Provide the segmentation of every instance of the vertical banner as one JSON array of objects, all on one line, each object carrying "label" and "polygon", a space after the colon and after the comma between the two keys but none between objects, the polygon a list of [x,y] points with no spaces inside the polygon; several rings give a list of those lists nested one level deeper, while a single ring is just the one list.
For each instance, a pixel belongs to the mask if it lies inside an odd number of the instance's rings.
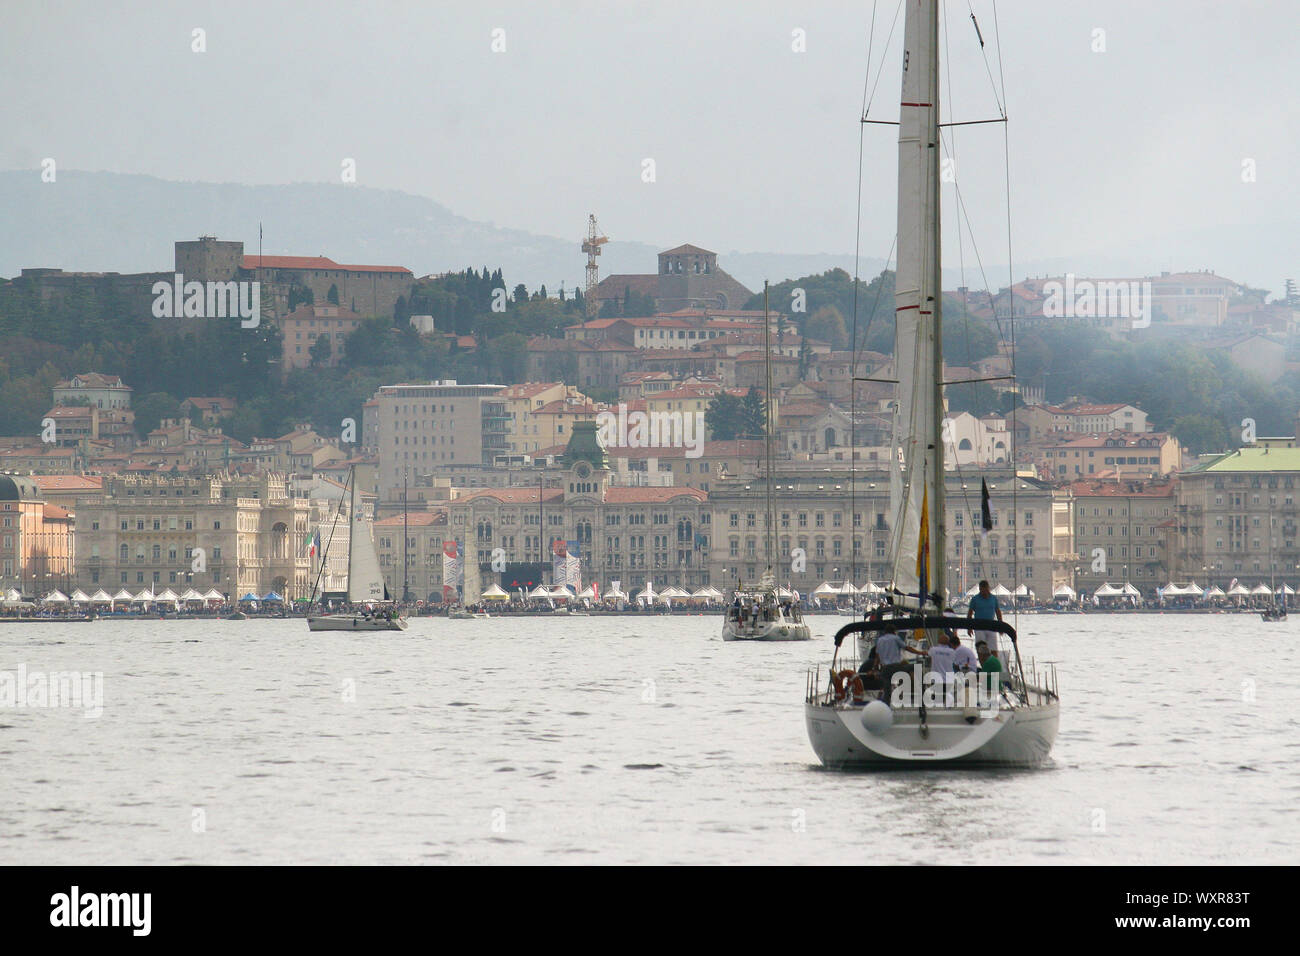
[{"label": "vertical banner", "polygon": [[459,552],[458,540],[445,538],[444,543],[442,576],[443,580],[443,593],[444,601],[448,601],[454,598],[458,592],[459,586],[463,584],[463,560]]}]

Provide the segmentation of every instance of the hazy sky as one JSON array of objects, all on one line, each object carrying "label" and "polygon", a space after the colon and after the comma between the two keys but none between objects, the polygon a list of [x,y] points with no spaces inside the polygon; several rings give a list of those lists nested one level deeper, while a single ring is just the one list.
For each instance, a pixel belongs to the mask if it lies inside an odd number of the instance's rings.
[{"label": "hazy sky", "polygon": [[[592,210],[609,236],[667,246],[688,240],[718,251],[852,252],[860,113],[873,9],[876,17],[874,77],[898,2],[663,2],[547,3],[415,2],[17,3],[5,0],[0,40],[0,168],[33,168],[53,156],[61,168],[146,173],[168,179],[270,183],[339,180],[343,160],[354,159],[359,184],[424,194],[471,218],[577,241]],[[948,2],[945,103],[950,119],[992,118],[997,108],[969,15],[977,12],[994,80],[998,80],[997,33],[1001,33],[1010,133],[1014,260],[1100,261],[1117,255],[1151,269],[1207,268],[1277,290],[1288,275],[1300,278],[1295,106],[1300,3],[1191,0],[1003,0],[995,16],[989,0]],[[1007,262],[1001,126],[959,131],[955,167],[985,264]],[[893,238],[895,130],[873,125],[866,133],[862,253],[883,258]],[[896,119],[900,22],[887,52],[871,115]],[[956,206],[948,190],[945,265],[957,265]],[[206,30],[206,53],[191,52],[193,29]],[[654,159],[655,183],[642,182],[644,159]],[[1256,182],[1242,182],[1244,160],[1255,162]],[[804,30],[806,52],[793,51],[794,30]],[[491,49],[496,29],[504,30],[504,53]]]}]

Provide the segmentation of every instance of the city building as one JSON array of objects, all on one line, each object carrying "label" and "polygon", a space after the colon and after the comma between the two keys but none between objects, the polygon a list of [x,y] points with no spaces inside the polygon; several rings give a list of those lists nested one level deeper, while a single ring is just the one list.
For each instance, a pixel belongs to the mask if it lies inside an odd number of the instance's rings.
[{"label": "city building", "polygon": [[0,473],[0,591],[12,588],[26,596],[42,597],[56,588],[67,593],[72,579],[74,549],[72,537],[72,516],[66,508],[45,501],[34,478]]},{"label": "city building", "polygon": [[1173,571],[1169,559],[1174,536],[1177,483],[1172,479],[1148,480],[1076,480],[1068,485],[1073,499],[1075,539],[1079,560],[1075,567],[1073,587],[1079,592],[1091,592],[1105,583],[1131,583],[1148,596],[1170,581]]},{"label": "city building", "polygon": [[413,485],[419,475],[437,473],[440,467],[468,464],[491,464],[495,457],[508,451],[508,420],[506,402],[499,397],[502,385],[461,385],[452,379],[419,384],[399,384],[383,386],[375,393],[377,422],[380,496],[384,503],[400,500],[403,484]]},{"label": "city building", "polygon": [[657,312],[670,312],[674,310],[713,308],[725,310],[742,308],[754,294],[719,267],[716,253],[688,244],[658,253],[658,272],[654,275],[636,274],[615,274],[602,279],[593,293],[596,308],[600,309],[607,300],[620,304],[628,292],[652,298]]},{"label": "city building", "polygon": [[[307,368],[316,365],[322,367],[336,367],[344,355],[346,337],[356,330],[364,320],[363,315],[335,304],[316,305],[303,304],[279,320],[282,337],[282,350],[281,369],[286,374],[295,369]],[[322,339],[329,342],[328,352],[322,350],[318,361],[313,361],[312,350]]]},{"label": "city building", "polygon": [[52,405],[61,406],[88,404],[101,409],[130,409],[132,389],[124,384],[120,376],[97,373],[85,373],[60,382],[52,388]]},{"label": "city building", "polygon": [[160,591],[178,585],[203,591],[214,587],[236,599],[249,592],[260,596],[272,590],[289,600],[310,596],[311,580],[307,544],[314,513],[308,499],[291,496],[283,475],[269,473],[251,477],[212,475],[199,478],[121,475],[104,477],[99,493],[77,498],[75,540],[76,584],[88,591],[101,587],[113,594],[116,589]]},{"label": "city building", "polygon": [[1284,581],[1294,588],[1300,587],[1300,538],[1296,500],[1300,490],[1300,449],[1263,446],[1246,446],[1219,456],[1177,476],[1171,576],[1177,583],[1192,580],[1205,589],[1215,584],[1227,591],[1234,580],[1250,587]]}]

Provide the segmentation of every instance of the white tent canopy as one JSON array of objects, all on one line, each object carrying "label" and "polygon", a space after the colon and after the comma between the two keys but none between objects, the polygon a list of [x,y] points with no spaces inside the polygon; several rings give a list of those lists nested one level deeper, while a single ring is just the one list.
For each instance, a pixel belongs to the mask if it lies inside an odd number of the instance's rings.
[{"label": "white tent canopy", "polygon": [[1250,594],[1256,596],[1271,596],[1273,592],[1267,585],[1261,583],[1250,591]]},{"label": "white tent canopy", "polygon": [[1191,581],[1184,590],[1187,595],[1202,596],[1204,593],[1203,589],[1198,586],[1194,581]]},{"label": "white tent canopy", "polygon": [[89,603],[91,598],[83,591],[79,587],[71,593],[71,600],[75,603]]},{"label": "white tent canopy", "polygon": [[152,592],[143,589],[130,599],[135,602],[152,603],[155,599]]},{"label": "white tent canopy", "polygon": [[832,597],[837,596],[841,593],[839,588],[824,581],[812,592],[814,598]]},{"label": "white tent canopy", "polygon": [[225,601],[225,595],[221,592],[214,588],[213,588],[206,592],[203,598],[207,601]]},{"label": "white tent canopy", "polygon": [[94,603],[112,603],[112,598],[102,589],[97,589],[91,597],[91,601]]},{"label": "white tent canopy", "polygon": [[1218,585],[1212,587],[1204,593],[1207,598],[1224,597],[1226,593]]},{"label": "white tent canopy", "polygon": [[193,601],[204,601],[203,595],[193,588],[187,588],[180,596],[180,600],[188,602]]},{"label": "white tent canopy", "polygon": [[1239,583],[1233,587],[1227,592],[1229,596],[1249,596],[1250,592],[1244,585]]},{"label": "white tent canopy", "polygon": [[884,588],[877,585],[871,581],[867,581],[865,585],[859,589],[859,593],[864,593],[872,595],[884,593]]},{"label": "white tent canopy", "polygon": [[689,591],[677,586],[669,586],[659,593],[661,598],[666,598],[679,599],[692,597]]},{"label": "white tent canopy", "polygon": [[1093,592],[1095,597],[1112,597],[1119,596],[1124,593],[1121,589],[1112,586],[1109,582],[1105,582]]},{"label": "white tent canopy", "polygon": [[162,603],[168,603],[175,604],[179,599],[177,594],[169,588],[168,588],[156,596],[155,601]]},{"label": "white tent canopy", "polygon": [[1022,583],[1015,589],[1014,594],[1017,597],[1030,597],[1034,596],[1034,592],[1029,589],[1027,585]]},{"label": "white tent canopy", "polygon": [[114,602],[119,601],[125,601],[129,602],[133,599],[133,595],[123,587],[114,595],[112,599]]},{"label": "white tent canopy", "polygon": [[1141,592],[1134,586],[1126,581],[1122,588],[1122,594],[1130,596],[1141,596]]},{"label": "white tent canopy", "polygon": [[1171,582],[1164,587],[1160,592],[1162,597],[1169,597],[1184,596],[1188,594],[1187,590]]},{"label": "white tent canopy", "polygon": [[68,597],[56,588],[44,597],[43,603],[60,603],[58,604],[68,603]]},{"label": "white tent canopy", "polygon": [[543,585],[538,585],[535,589],[528,593],[527,598],[534,600],[544,600],[551,597],[551,592]]},{"label": "white tent canopy", "polygon": [[[1005,586],[999,583],[999,584],[993,587],[991,591],[992,594],[999,597],[1010,597],[1011,593]],[[976,590],[978,594],[978,587]]]},{"label": "white tent canopy", "polygon": [[493,584],[483,590],[481,596],[486,599],[496,599],[494,600],[508,599],[509,596],[507,592],[497,584]]},{"label": "white tent canopy", "polygon": [[1053,598],[1064,597],[1070,599],[1074,599],[1077,595],[1074,589],[1067,585],[1061,585],[1056,588],[1053,593]]},{"label": "white tent canopy", "polygon": [[1277,592],[1286,595],[1293,595],[1296,593],[1295,590],[1290,588],[1287,584],[1283,583],[1283,585],[1279,588]]}]

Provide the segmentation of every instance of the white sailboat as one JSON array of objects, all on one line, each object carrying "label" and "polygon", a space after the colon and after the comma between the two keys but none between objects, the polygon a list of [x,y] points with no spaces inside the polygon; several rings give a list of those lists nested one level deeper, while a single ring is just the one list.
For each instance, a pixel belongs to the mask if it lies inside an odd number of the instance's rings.
[{"label": "white sailboat", "polygon": [[[349,473],[351,494],[348,514],[350,523],[349,534],[347,599],[353,610],[336,613],[308,615],[307,621],[310,631],[361,631],[406,630],[407,622],[394,607],[381,605],[390,602],[375,549],[370,522],[366,521],[356,506],[355,473]],[[322,553],[322,570],[327,556]],[[316,596],[314,587],[312,598],[314,602]]]},{"label": "white sailboat", "polygon": [[[844,638],[856,634],[860,659],[867,660],[882,632],[894,632],[915,656],[876,670],[833,671],[830,686],[821,689],[821,669],[809,673],[804,715],[812,748],[825,766],[875,768],[923,764],[980,764],[1035,765],[1047,758],[1058,731],[1059,706],[1054,673],[1026,678],[1014,628],[1000,621],[980,620],[973,624],[995,648],[1000,634],[1009,637],[1012,655],[997,676],[949,677],[925,666],[945,630],[966,630],[971,621],[946,614],[945,568],[941,286],[940,254],[938,0],[907,0],[899,138],[895,359],[898,375],[895,427],[896,461],[891,469],[893,583],[889,590],[890,614],[845,625],[835,636],[836,655]],[[897,645],[892,637],[881,647],[893,658]]]},{"label": "white sailboat", "polygon": [[770,337],[770,324],[767,307],[767,288],[765,283],[764,327],[766,376],[765,453],[766,517],[765,546],[768,567],[757,585],[737,586],[731,602],[724,611],[722,637],[724,641],[802,641],[811,639],[811,629],[803,619],[795,595],[785,596],[778,587],[773,569],[775,520],[772,484],[773,458],[771,409],[772,383]]}]

